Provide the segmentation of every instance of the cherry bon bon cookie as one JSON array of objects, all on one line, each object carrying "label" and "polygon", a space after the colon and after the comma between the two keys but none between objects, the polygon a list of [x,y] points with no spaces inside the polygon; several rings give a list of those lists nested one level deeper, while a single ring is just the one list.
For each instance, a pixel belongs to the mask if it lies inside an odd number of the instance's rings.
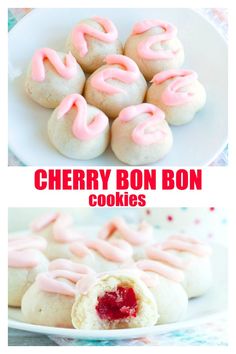
[{"label": "cherry bon bon cookie", "polygon": [[49,266],[49,271],[40,274],[36,279],[36,280],[30,287],[25,294],[22,300],[22,312],[25,321],[32,324],[48,326],[69,328],[73,327],[71,320],[71,311],[76,295],[76,284],[87,274],[94,273],[89,267],[71,262],[70,260],[59,259],[52,262]]},{"label": "cherry bon bon cookie", "polygon": [[53,112],[48,122],[48,132],[49,138],[53,146],[64,156],[74,159],[86,160],[95,158],[102,154],[106,149],[109,143],[110,135],[109,121],[106,115],[99,109],[88,104],[82,96],[78,94],[73,94],[64,98],[57,108]]},{"label": "cherry bon bon cookie", "polygon": [[70,245],[71,259],[76,262],[87,265],[93,269],[97,272],[102,272],[114,270],[122,268],[127,268],[133,265],[133,250],[131,245],[127,242],[123,240],[119,240],[115,239],[109,242],[104,240],[98,239],[92,240],[85,240],[82,242],[76,242]]},{"label": "cherry bon bon cookie", "polygon": [[82,329],[100,329],[104,330],[109,329],[135,328],[155,325],[158,319],[158,310],[152,294],[145,284],[139,278],[136,274],[133,274],[127,271],[121,271],[109,272],[104,274],[88,276],[84,277],[77,287],[78,293],[74,304],[72,308],[72,321],[75,328]]},{"label": "cherry bon bon cookie", "polygon": [[133,256],[135,260],[140,258],[144,258],[145,254],[145,247],[150,244],[154,242],[154,230],[152,226],[146,222],[142,222],[138,225],[129,225],[122,217],[118,217],[111,220],[106,224],[102,227],[99,233],[99,238],[106,240],[111,241],[115,239],[119,240],[119,239],[127,241],[133,248]]},{"label": "cherry bon bon cookie", "polygon": [[112,123],[112,133],[111,146],[114,153],[118,159],[127,164],[132,165],[141,165],[156,162],[165,156],[171,149],[173,141],[172,133],[165,119],[165,114],[157,106],[150,104],[144,103],[136,106],[131,106],[123,109],[116,120]]},{"label": "cherry bon bon cookie", "polygon": [[123,50],[122,45],[118,38],[118,32],[114,24],[109,19],[103,18],[97,16],[92,18],[83,20],[78,23],[74,28],[69,36],[67,43],[67,49],[73,54],[77,61],[86,72],[91,73],[97,69],[104,64],[104,60],[107,55],[114,54],[122,54]]},{"label": "cherry bon bon cookie", "polygon": [[43,237],[47,242],[47,246],[45,247],[44,254],[51,260],[58,258],[70,258],[71,254],[69,248],[70,244],[74,242],[83,238],[83,235],[79,231],[75,229],[74,222],[73,218],[69,214],[57,212],[53,212],[41,216],[36,219],[31,223],[30,227],[32,232]]},{"label": "cherry bon bon cookie", "polygon": [[186,291],[189,298],[197,297],[202,295],[209,289],[212,284],[212,270],[210,257],[212,252],[211,247],[204,243],[194,238],[183,235],[175,235],[177,236],[172,236],[162,243],[154,245],[147,249],[146,253],[149,259],[154,260],[159,260],[161,255],[165,250],[165,257],[163,257],[163,262],[184,272],[184,278],[181,283]]},{"label": "cherry bon bon cookie", "polygon": [[177,30],[175,26],[169,23],[159,20],[144,20],[134,25],[132,33],[125,44],[124,53],[135,61],[139,67],[140,70],[148,81],[157,73],[161,71],[180,67],[184,61],[184,52],[183,47],[180,41],[177,37]]},{"label": "cherry bon bon cookie", "polygon": [[150,103],[154,104],[161,108],[165,113],[168,123],[174,125],[181,125],[190,122],[198,111],[202,109],[206,101],[206,92],[204,86],[199,82],[197,73],[191,70],[177,69],[179,70],[171,70],[160,72],[153,77],[151,86],[148,90],[146,100]]},{"label": "cherry bon bon cookie", "polygon": [[140,260],[136,263],[136,267],[141,271],[140,277],[146,284],[152,293],[156,301],[159,314],[158,324],[163,324],[177,322],[185,316],[188,306],[188,296],[185,290],[181,284],[184,280],[184,272],[176,267],[172,267],[163,261],[167,258],[168,260],[168,255],[165,251],[160,254],[154,260],[144,259]]},{"label": "cherry bon bon cookie", "polygon": [[21,301],[24,294],[34,281],[37,275],[42,272],[47,270],[48,264],[48,260],[42,252],[45,250],[47,244],[46,240],[41,237],[35,236],[30,236],[20,237],[15,238],[10,238],[8,245],[8,305],[15,307],[21,307]]},{"label": "cherry bon bon cookie", "polygon": [[56,51],[49,48],[43,48],[36,51],[29,66],[26,77],[25,84],[25,89],[30,98],[42,106],[48,108],[56,108],[63,98],[68,95],[74,93],[82,93],[85,81],[85,76],[83,71],[71,53],[68,54]]},{"label": "cherry bon bon cookie", "polygon": [[143,102],[146,92],[147,84],[136,63],[131,59],[122,55],[108,55],[105,60],[106,65],[102,66],[91,75],[86,82],[84,94],[88,103],[102,110],[108,117],[113,119],[116,118],[121,110],[129,105],[136,104]]}]

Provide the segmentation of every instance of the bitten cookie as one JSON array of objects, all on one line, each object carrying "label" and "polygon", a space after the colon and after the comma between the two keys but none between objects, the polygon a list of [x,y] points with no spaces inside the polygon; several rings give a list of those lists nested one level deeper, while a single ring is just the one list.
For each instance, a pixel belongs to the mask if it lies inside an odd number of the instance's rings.
[{"label": "bitten cookie", "polygon": [[139,67],[140,70],[149,82],[155,74],[161,71],[180,67],[184,61],[184,52],[183,47],[180,41],[177,37],[177,28],[173,25],[164,21],[158,20],[145,20],[135,24],[131,35],[127,40],[125,44],[124,53],[135,61]]},{"label": "bitten cookie", "polygon": [[118,217],[111,220],[106,224],[102,227],[99,233],[99,238],[110,241],[115,239],[119,239],[127,241],[133,248],[133,256],[135,260],[145,257],[145,247],[150,244],[154,242],[154,231],[151,225],[144,221],[137,225],[129,225],[122,217]]},{"label": "bitten cookie", "polygon": [[111,146],[114,153],[118,159],[127,164],[132,165],[141,165],[153,163],[164,157],[171,149],[173,141],[172,133],[165,119],[165,114],[157,107],[151,104],[144,103],[139,105],[125,108],[121,111],[117,119],[112,123],[112,133]]},{"label": "bitten cookie", "polygon": [[184,70],[180,69],[178,70],[170,70],[159,73],[153,77],[151,86],[148,90],[146,100],[150,103],[154,104],[161,108],[165,113],[165,117],[169,124],[176,125],[181,125],[190,122],[198,111],[202,109],[206,101],[206,92],[204,87],[198,80],[198,75],[193,70]]},{"label": "bitten cookie", "polygon": [[80,240],[84,237],[75,227],[73,218],[69,214],[57,212],[53,212],[42,215],[36,219],[31,223],[30,228],[33,233],[44,237],[47,242],[47,246],[44,251],[44,254],[51,260],[58,258],[70,258],[71,254],[69,247],[70,244],[78,240]]},{"label": "bitten cookie", "polygon": [[22,300],[22,312],[25,321],[32,324],[57,327],[69,328],[73,327],[71,321],[71,310],[75,299],[76,289],[76,283],[82,279],[84,275],[92,273],[92,270],[85,266],[74,263],[68,260],[59,259],[52,262],[49,267],[49,271],[41,274],[37,276],[36,280],[26,292]]},{"label": "bitten cookie", "polygon": [[55,51],[55,50],[48,48],[43,48],[36,51],[32,59],[32,61],[28,69],[25,82],[25,89],[30,98],[42,106],[48,108],[56,108],[63,98],[72,93],[82,93],[85,81],[85,76],[80,66],[70,52],[69,54]]},{"label": "bitten cookie", "polygon": [[95,158],[102,154],[106,149],[108,145],[110,136],[109,122],[107,116],[101,111],[95,107],[88,105],[83,97],[77,94],[73,94],[63,99],[59,106],[55,110],[52,114],[48,122],[48,132],[49,138],[53,146],[62,154],[67,157],[74,159],[86,160]]},{"label": "bitten cookie", "polygon": [[136,63],[131,59],[122,55],[110,55],[105,58],[106,65],[102,66],[91,75],[86,82],[84,94],[88,103],[100,109],[110,118],[116,118],[121,110],[129,105],[142,103],[146,94],[147,84]]},{"label": "bitten cookie", "polygon": [[102,66],[107,55],[114,54],[122,54],[123,50],[122,45],[118,38],[118,33],[116,28],[114,24],[109,19],[103,18],[97,16],[90,19],[85,19],[79,22],[74,28],[70,34],[67,43],[67,48],[75,57],[78,62],[85,71],[89,73],[93,72],[101,66]]},{"label": "bitten cookie", "polygon": [[48,266],[48,260],[42,252],[46,247],[47,242],[43,238],[35,236],[31,236],[21,237],[20,236],[16,238],[10,238],[8,245],[8,305],[15,307],[21,307],[21,301],[24,294],[34,281],[37,275],[42,272],[46,271]]},{"label": "bitten cookie", "polygon": [[158,312],[156,304],[152,294],[143,282],[139,278],[128,271],[118,271],[96,276],[98,277],[90,276],[84,277],[78,285],[78,294],[72,309],[72,321],[75,328],[82,329],[110,329],[133,328],[151,326],[157,322],[158,316]]},{"label": "bitten cookie", "polygon": [[156,244],[147,249],[147,256],[153,260],[159,259],[160,252],[164,250],[166,252],[170,254],[164,261],[170,265],[170,266],[178,268],[184,272],[184,278],[181,283],[186,291],[189,298],[197,297],[203,295],[210,287],[212,283],[212,273],[210,257],[211,253],[211,247],[191,237],[183,235],[176,235],[168,238],[165,242]]}]

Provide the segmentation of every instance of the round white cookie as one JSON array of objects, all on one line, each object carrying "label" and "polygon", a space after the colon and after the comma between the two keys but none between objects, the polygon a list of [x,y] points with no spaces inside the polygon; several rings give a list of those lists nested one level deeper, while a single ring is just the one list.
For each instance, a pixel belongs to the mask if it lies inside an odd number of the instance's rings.
[{"label": "round white cookie", "polygon": [[[129,165],[141,165],[153,163],[163,158],[171,149],[173,142],[173,137],[169,125],[165,119],[160,120],[152,124],[150,116],[149,112],[141,112],[133,116],[133,119],[127,121],[120,119],[120,116],[113,122],[111,132],[112,132],[111,147],[114,153],[119,160]],[[140,134],[135,132],[141,127],[143,131],[140,133],[144,136],[140,140]],[[126,115],[126,108],[119,114]],[[134,135],[138,135],[138,139],[135,139]],[[154,138],[149,139],[149,136],[153,136]],[[145,123],[146,127],[142,128]],[[154,136],[158,134],[156,138]],[[152,125],[149,125],[150,122]],[[130,108],[134,107],[127,107]]]},{"label": "round white cookie", "polygon": [[[182,72],[186,71],[180,70],[175,70],[177,71],[173,71],[173,75],[171,78],[171,71],[167,71],[167,79],[161,82],[157,82],[158,75],[154,76],[152,85],[150,87],[147,92],[146,101],[155,105],[156,105],[165,112],[165,116],[168,123],[172,125],[180,125],[185,124],[189,122],[193,119],[197,112],[201,110],[204,106],[206,102],[206,92],[204,86],[196,79],[194,79],[188,83],[184,84],[184,83],[177,88],[177,81]],[[175,96],[173,102],[166,100],[166,96],[170,93],[172,96]],[[186,95],[182,100],[176,101],[180,95]],[[178,91],[176,94],[172,92],[174,86],[176,86]],[[187,71],[191,74],[191,73],[195,75],[195,73],[191,71]],[[162,75],[166,73],[164,72],[159,74]]]},{"label": "round white cookie", "polygon": [[36,282],[32,284],[23,297],[22,302],[22,311],[23,317],[26,322],[31,324],[48,326],[57,327],[69,328],[73,327],[71,321],[71,312],[72,306],[74,302],[74,297],[65,295],[47,292],[41,290]]},{"label": "round white cookie", "polygon": [[83,264],[90,267],[95,271],[99,273],[104,272],[116,270],[122,268],[126,268],[132,265],[133,263],[132,259],[128,259],[127,261],[121,262],[114,262],[102,256],[97,252],[93,251],[90,251],[88,255],[83,257],[76,256],[75,254],[72,254],[70,258],[73,262],[76,262],[80,264]]},{"label": "round white cookie", "polygon": [[69,248],[72,242],[83,239],[84,235],[76,229],[73,219],[70,214],[66,213],[58,212],[52,212],[45,214],[41,215],[32,221],[30,227],[31,231],[35,234],[42,236],[47,242],[47,246],[43,252],[49,260],[53,260],[59,258],[70,259],[71,253]]},{"label": "round white cookie", "polygon": [[[154,24],[155,20],[154,19],[153,25],[148,26],[151,27],[141,33],[131,34],[127,40],[124,47],[124,54],[130,57],[136,62],[147,81],[150,81],[155,74],[161,71],[170,69],[179,68],[183,64],[184,60],[184,50],[182,44],[179,39],[175,36],[171,39],[166,40],[162,41],[158,40],[158,36],[164,33],[164,30],[159,26]],[[169,58],[147,58],[140,52],[138,50],[139,45],[148,41],[151,37],[155,38],[156,36],[156,41],[151,45],[151,49],[154,55],[159,51],[163,52],[169,52],[169,51],[174,53],[173,57]],[[152,20],[148,21],[151,25]],[[134,31],[135,27],[140,24],[135,24]]]},{"label": "round white cookie", "polygon": [[[63,155],[72,159],[87,160],[95,158],[102,154],[106,149],[109,143],[110,135],[110,131],[108,119],[103,112],[97,108],[89,105],[85,102],[87,108],[85,114],[80,105],[78,108],[71,106],[69,110],[58,119],[61,107],[65,99],[70,99],[70,97],[78,95],[72,95],[66,97],[54,111],[51,116],[48,122],[48,136],[53,146]],[[76,124],[76,120],[79,115],[78,124],[80,124],[80,131],[89,129],[93,130],[93,124],[99,115],[106,124],[103,124],[102,130],[97,133],[84,136],[75,134],[73,129]],[[83,99],[81,95],[79,99]]]},{"label": "round white cookie", "polygon": [[205,243],[202,242],[197,239],[181,234],[171,236],[161,243],[154,244],[146,249],[147,257],[152,260],[148,262],[162,261],[165,267],[169,266],[169,271],[174,272],[175,277],[179,276],[179,272],[182,272],[184,276],[179,280],[185,290],[189,298],[197,297],[202,295],[209,289],[212,284],[212,273],[210,256],[212,251],[211,247]]},{"label": "round white cookie", "polygon": [[[85,76],[83,71],[78,63],[74,60],[75,72],[72,77],[68,78],[62,77],[58,72],[53,64],[46,57],[43,62],[45,73],[45,78],[41,81],[37,81],[32,78],[32,61],[29,66],[27,71],[25,83],[25,89],[30,98],[42,106],[48,108],[53,108],[57,107],[63,98],[70,94],[75,93],[82,93],[85,82]],[[63,64],[66,60],[66,57],[68,54],[61,52],[55,52],[58,56]]]},{"label": "round white cookie", "polygon": [[141,278],[146,284],[154,296],[157,306],[159,314],[158,324],[164,324],[178,321],[183,318],[186,313],[188,305],[188,296],[181,283],[184,278],[184,273],[180,270],[170,267],[167,263],[163,262],[162,256],[158,261],[148,259],[144,259],[137,262],[136,267],[141,271],[140,276]]},{"label": "round white cookie", "polygon": [[71,256],[70,259],[74,262],[88,266],[98,273],[104,272],[111,271],[123,268],[128,268],[133,265],[133,261],[132,257],[133,253],[132,246],[124,240],[114,240],[108,241],[96,239],[82,243],[83,242],[76,242],[70,245]]},{"label": "round white cookie", "polygon": [[83,278],[78,287],[78,294],[72,309],[72,321],[75,328],[82,329],[99,329],[103,330],[110,329],[133,328],[150,326],[155,325],[158,319],[158,310],[152,294],[145,284],[139,279],[137,275],[129,274],[129,271],[118,271],[102,275],[92,281],[90,276]]},{"label": "round white cookie", "polygon": [[127,242],[132,246],[133,250],[133,259],[137,260],[145,258],[145,248],[154,242],[154,229],[151,224],[147,223],[148,222],[143,221],[138,224],[131,224],[127,223],[125,219],[121,217],[115,217],[102,226],[99,232],[99,238],[111,242],[114,240],[123,240]]},{"label": "round white cookie", "polygon": [[[164,277],[156,275],[157,279],[157,285],[153,287],[149,287],[157,303],[158,310],[160,316],[158,320],[158,324],[163,324],[176,322],[182,319],[185,315],[187,311],[188,305],[188,296],[182,285],[177,282],[172,281]],[[152,275],[153,277],[153,273],[149,273]]]},{"label": "round white cookie", "polygon": [[[89,19],[85,19],[79,22],[77,26],[73,29],[68,38],[66,46],[67,50],[71,52],[74,56],[85,72],[92,73],[97,69],[104,64],[104,60],[108,54],[122,54],[123,50],[122,45],[118,37],[114,40],[110,42],[106,42],[102,40],[95,36],[92,36],[85,32],[85,38],[87,46],[87,53],[83,56],[76,46],[76,42],[80,42],[80,36],[77,40],[73,40],[72,34],[78,26],[85,25],[91,29],[96,31],[104,33],[104,29],[102,25],[94,18]],[[106,19],[102,20],[110,23],[112,22]],[[114,28],[114,23],[110,25]]]},{"label": "round white cookie", "polygon": [[33,324],[57,327],[61,327],[68,328],[72,327],[71,316],[71,310],[75,299],[76,291],[76,286],[85,275],[94,273],[91,268],[75,263],[65,259],[57,259],[49,264],[49,271],[38,275],[34,283],[25,294],[22,300],[22,311],[25,321]]},{"label": "round white cookie", "polygon": [[200,296],[207,292],[207,290],[211,287],[213,278],[212,271],[211,262],[210,257],[199,257],[190,253],[186,252],[177,252],[171,251],[169,252],[174,253],[181,258],[186,265],[186,268],[184,272],[185,276],[182,284],[184,288],[187,293],[189,298],[192,298]]},{"label": "round white cookie", "polygon": [[8,267],[8,305],[14,307],[21,307],[21,302],[24,295],[27,290],[34,282],[37,275],[47,270],[48,266],[48,259],[39,251],[35,250],[35,257],[37,254],[38,265],[32,268],[24,268]]},{"label": "round white cookie", "polygon": [[[113,119],[117,117],[122,109],[130,105],[143,103],[147,88],[147,84],[143,76],[134,62],[130,59],[124,56],[116,56],[117,62],[120,61],[120,64],[108,64],[102,66],[93,73],[88,79],[85,86],[84,95],[88,103],[102,110],[109,118]],[[127,77],[129,74],[134,75],[131,73],[122,66],[122,61],[127,62],[135,67],[137,77],[129,82],[122,81],[122,77]],[[106,87],[103,91],[100,84],[101,80]],[[120,91],[118,92],[113,92],[114,88]],[[97,85],[94,85],[94,81],[98,81]],[[114,70],[114,72],[109,75],[109,72]],[[106,60],[108,60],[108,56]]]}]

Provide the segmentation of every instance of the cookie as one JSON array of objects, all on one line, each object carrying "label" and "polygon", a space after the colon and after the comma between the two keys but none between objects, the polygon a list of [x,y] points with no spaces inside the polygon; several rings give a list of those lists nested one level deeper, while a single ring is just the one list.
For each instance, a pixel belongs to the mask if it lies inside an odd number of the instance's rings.
[{"label": "cookie", "polygon": [[154,163],[163,158],[171,149],[173,142],[173,138],[172,133],[166,120],[165,119],[165,114],[157,106],[150,104],[144,103],[139,105],[127,107],[121,111],[117,119],[112,123],[112,131],[111,146],[114,153],[119,160],[129,165],[142,165]]},{"label": "cookie", "polygon": [[146,79],[146,80],[150,81],[156,73],[166,70],[178,68],[184,63],[184,50],[182,44],[177,36],[177,28],[173,25],[164,21],[153,19],[155,20],[145,20],[135,24],[132,33],[125,43],[124,53],[135,61]]},{"label": "cookie", "polygon": [[62,100],[64,98],[68,95],[74,93],[82,93],[85,82],[85,76],[83,71],[71,53],[67,54],[62,52],[58,52],[49,48],[43,48],[36,51],[28,68],[25,81],[25,90],[30,98],[42,106],[48,108],[56,108]]},{"label": "cookie", "polygon": [[110,137],[110,131],[108,118],[101,110],[88,104],[82,96],[77,94],[72,94],[63,99],[59,106],[55,110],[52,114],[48,122],[48,136],[53,146],[63,155],[72,159],[87,160],[95,158],[104,153],[108,145]]},{"label": "cookie", "polygon": [[198,77],[197,73],[191,70],[184,70],[180,69],[178,70],[174,70],[164,71],[158,74],[153,77],[151,87],[148,89],[146,98],[147,102],[154,104],[164,111],[167,122],[172,125],[182,125],[188,123],[193,119],[197,112],[201,110],[204,106],[206,101],[206,91],[202,84],[198,81]]},{"label": "cookie", "polygon": [[68,38],[66,47],[74,56],[85,72],[92,73],[97,69],[104,64],[104,60],[107,55],[114,54],[122,54],[123,50],[122,45],[118,37],[118,32],[114,24],[109,19],[103,18],[97,16],[92,18],[83,20],[78,23],[73,29]]},{"label": "cookie", "polygon": [[130,105],[143,102],[146,92],[147,84],[136,63],[131,59],[122,55],[108,55],[105,60],[106,65],[102,66],[93,73],[88,79],[85,86],[84,95],[88,103],[102,110],[109,118],[113,119],[117,117],[122,109]]}]

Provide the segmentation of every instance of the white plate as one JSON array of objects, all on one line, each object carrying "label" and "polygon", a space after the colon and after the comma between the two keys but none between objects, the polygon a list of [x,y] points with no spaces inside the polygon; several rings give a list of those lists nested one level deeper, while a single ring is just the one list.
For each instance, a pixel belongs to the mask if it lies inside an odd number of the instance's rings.
[{"label": "white plate", "polygon": [[172,128],[174,136],[174,145],[172,151],[161,161],[156,165],[165,166],[199,166],[209,164],[220,152],[226,144],[227,140],[227,45],[216,29],[195,11],[188,9],[155,9],[40,9],[34,10],[16,25],[9,33],[9,147],[26,165],[81,165],[85,166],[96,165],[110,166],[123,164],[115,158],[109,148],[102,156],[93,160],[85,161],[72,160],[62,156],[51,146],[47,136],[47,122],[52,110],[44,109],[29,99],[24,92],[23,86],[25,71],[36,48],[48,46],[58,50],[63,50],[66,38],[70,30],[79,20],[96,14],[102,16],[110,18],[117,26],[123,43],[131,31],[134,22],[147,18],[160,18],[172,22],[178,27],[179,37],[184,44],[186,57],[184,67],[196,70],[199,74],[200,81],[205,85],[208,97],[206,106],[191,123],[181,127]]},{"label": "white plate", "polygon": [[213,248],[212,265],[214,278],[212,287],[210,289],[204,296],[190,300],[186,318],[181,321],[176,323],[143,328],[114,330],[83,330],[69,329],[50,327],[33,325],[23,322],[20,310],[9,308],[9,327],[22,330],[41,333],[49,335],[55,335],[72,338],[96,340],[109,339],[121,339],[136,338],[148,335],[159,334],[179,329],[198,325],[207,321],[212,321],[227,310],[227,251],[225,247],[218,244],[213,244]]}]

